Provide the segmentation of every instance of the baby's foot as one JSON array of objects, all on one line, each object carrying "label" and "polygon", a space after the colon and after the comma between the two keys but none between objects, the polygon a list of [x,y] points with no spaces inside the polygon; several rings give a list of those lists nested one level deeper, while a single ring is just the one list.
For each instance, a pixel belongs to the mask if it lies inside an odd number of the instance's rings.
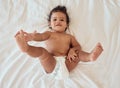
[{"label": "baby's foot", "polygon": [[94,61],[98,58],[101,53],[102,53],[103,49],[100,43],[99,42],[90,54],[90,60],[93,61]]},{"label": "baby's foot", "polygon": [[28,48],[28,45],[26,40],[25,40],[23,31],[18,32],[15,36],[16,40],[16,41],[19,47],[23,52],[27,52]]}]

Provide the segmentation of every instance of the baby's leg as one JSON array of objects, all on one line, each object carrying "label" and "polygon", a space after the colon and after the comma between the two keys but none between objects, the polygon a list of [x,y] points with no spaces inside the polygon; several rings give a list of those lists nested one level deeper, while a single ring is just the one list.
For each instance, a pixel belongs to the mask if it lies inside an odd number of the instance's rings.
[{"label": "baby's leg", "polygon": [[80,51],[78,55],[78,56],[80,60],[81,61],[86,62],[90,61],[94,61],[99,57],[103,50],[103,49],[100,43],[98,43],[94,49],[89,53],[84,51]]},{"label": "baby's leg", "polygon": [[27,41],[25,39],[24,34],[21,30],[20,32],[18,32],[16,36],[15,35],[16,41],[17,43],[22,52],[24,52],[33,57],[38,57],[42,54],[41,49],[43,48],[39,47],[36,47],[28,45]]},{"label": "baby's leg", "polygon": [[67,68],[69,72],[73,70],[77,65],[79,63],[80,59],[76,58],[75,60],[70,62],[67,58],[65,62]]},{"label": "baby's leg", "polygon": [[100,43],[98,43],[95,48],[94,48],[90,54],[90,61],[94,61],[99,57],[103,50],[103,49]]},{"label": "baby's leg", "polygon": [[26,41],[25,42],[24,34],[22,33],[18,33],[15,37],[18,44],[18,45],[22,51],[33,57],[38,57],[40,61],[46,72],[50,73],[51,72],[52,72],[56,64],[56,60],[54,58],[48,51],[41,47],[36,47],[28,45]]},{"label": "baby's leg", "polygon": [[89,60],[89,54],[91,54],[83,51],[82,51],[78,53],[78,58],[77,56],[74,60],[73,59],[71,63],[67,58],[66,61],[66,65],[69,71],[69,72],[73,70],[77,65],[80,61],[88,62]]},{"label": "baby's leg", "polygon": [[102,53],[103,49],[100,43],[98,43],[94,49],[93,49],[91,53],[86,52],[82,51],[79,52],[78,57],[79,58],[75,57],[77,58],[73,61],[71,63],[70,61],[66,59],[66,65],[69,71],[73,70],[77,65],[80,61],[87,62],[91,61],[95,61],[101,53]]},{"label": "baby's leg", "polygon": [[21,31],[20,31],[15,35],[16,41],[17,43],[22,52],[26,52],[27,51],[29,47],[26,40],[25,41],[24,33]]}]

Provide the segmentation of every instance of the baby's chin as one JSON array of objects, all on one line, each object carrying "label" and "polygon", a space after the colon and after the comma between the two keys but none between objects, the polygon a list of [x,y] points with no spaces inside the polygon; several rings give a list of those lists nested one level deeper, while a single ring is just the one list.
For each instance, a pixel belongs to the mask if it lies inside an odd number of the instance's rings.
[{"label": "baby's chin", "polygon": [[58,27],[57,26],[54,30],[58,32],[65,32],[65,28]]}]

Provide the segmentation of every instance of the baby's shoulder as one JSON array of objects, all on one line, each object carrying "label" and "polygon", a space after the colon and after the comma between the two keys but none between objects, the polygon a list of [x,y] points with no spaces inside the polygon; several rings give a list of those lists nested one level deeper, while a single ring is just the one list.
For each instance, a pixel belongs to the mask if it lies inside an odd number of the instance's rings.
[{"label": "baby's shoulder", "polygon": [[44,31],[43,33],[47,34],[51,34],[53,32],[49,31]]},{"label": "baby's shoulder", "polygon": [[70,34],[66,34],[67,36],[71,38],[74,37],[74,36]]},{"label": "baby's shoulder", "polygon": [[69,34],[64,34],[66,35],[62,38],[67,39],[71,40],[70,41],[75,37],[73,35]]}]

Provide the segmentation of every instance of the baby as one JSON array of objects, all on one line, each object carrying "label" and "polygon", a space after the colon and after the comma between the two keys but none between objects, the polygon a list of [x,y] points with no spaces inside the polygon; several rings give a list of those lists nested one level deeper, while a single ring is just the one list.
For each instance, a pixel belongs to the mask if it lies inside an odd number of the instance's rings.
[{"label": "baby", "polygon": [[[89,61],[95,61],[101,53],[102,53],[103,49],[100,43],[97,44],[93,50],[89,53],[82,50],[80,45],[72,35],[68,34],[65,32],[67,29],[69,25],[69,17],[67,13],[66,7],[64,6],[58,6],[54,8],[53,8],[49,15],[49,19],[48,20],[50,28],[50,31],[47,31],[43,33],[39,33],[35,32],[31,33],[28,33],[22,30],[18,31],[19,32],[15,35],[16,41],[20,49],[24,52],[33,57],[38,57],[46,73],[50,73],[55,75],[56,76],[63,77],[68,76],[69,72],[73,70],[77,65],[80,61],[88,62]],[[30,41],[45,41],[46,47],[47,48],[32,46],[27,43]]]}]

